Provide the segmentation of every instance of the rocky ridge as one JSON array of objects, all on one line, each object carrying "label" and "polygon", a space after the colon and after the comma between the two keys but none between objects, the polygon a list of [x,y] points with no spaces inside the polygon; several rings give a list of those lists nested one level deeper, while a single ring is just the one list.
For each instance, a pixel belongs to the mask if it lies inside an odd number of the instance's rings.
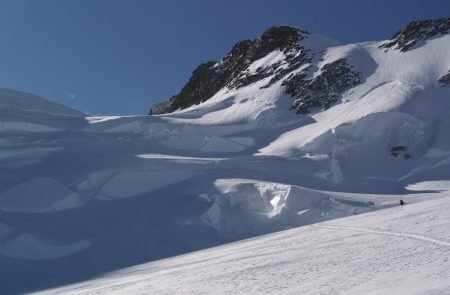
[{"label": "rocky ridge", "polygon": [[450,27],[450,18],[446,18],[441,18],[434,20],[430,20],[414,21],[410,23],[404,28],[396,33],[386,42],[379,46],[383,48],[387,49],[391,48],[405,52],[409,50],[415,46],[419,42],[431,38],[440,34],[448,34]]},{"label": "rocky ridge", "polygon": [[447,74],[443,76],[438,80],[440,84],[440,86],[444,87],[445,86],[450,86],[450,69],[449,72]]},{"label": "rocky ridge", "polygon": [[305,114],[309,113],[312,108],[320,108],[327,109],[337,101],[340,94],[351,87],[358,85],[361,81],[361,74],[353,70],[346,60],[342,58],[325,65],[320,69],[320,74],[312,79],[306,79],[306,74],[302,71],[285,80],[282,85],[286,86],[285,92],[294,98],[292,108],[296,109],[297,113]]}]

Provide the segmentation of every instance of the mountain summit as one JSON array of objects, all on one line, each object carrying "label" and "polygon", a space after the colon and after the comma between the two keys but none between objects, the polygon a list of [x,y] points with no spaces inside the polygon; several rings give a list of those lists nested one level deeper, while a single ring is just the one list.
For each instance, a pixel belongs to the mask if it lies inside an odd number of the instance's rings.
[{"label": "mountain summit", "polygon": [[[322,110],[327,109],[337,102],[346,91],[364,82],[370,76],[362,72],[370,72],[373,62],[370,54],[366,54],[365,64],[349,63],[345,56],[328,59],[325,64],[323,59],[326,51],[335,50],[339,47],[337,43],[302,29],[286,26],[268,28],[260,37],[254,40],[246,40],[236,43],[227,55],[219,61],[210,61],[199,66],[194,70],[190,79],[178,94],[172,97],[167,101],[156,104],[150,110],[149,114],[158,114],[169,113],[203,103],[212,97],[221,90],[239,89],[264,80],[260,88],[281,87],[283,92],[292,98],[291,108],[302,114],[307,114],[314,110]],[[405,52],[421,46],[428,40],[447,34],[450,29],[450,18],[441,18],[434,20],[413,21],[386,41],[378,45],[378,49],[382,52],[391,49],[399,50]],[[440,81],[446,82],[446,78],[442,76]],[[354,44],[359,48],[363,45]],[[364,62],[361,56],[359,62]],[[342,49],[349,45],[342,45]],[[416,71],[423,70],[417,67]],[[403,71],[400,67],[397,71]]]},{"label": "mountain summit", "polygon": [[[220,62],[211,61],[203,64],[195,69],[190,79],[178,95],[174,96],[167,102],[160,103],[151,108],[150,114],[157,114],[170,112],[198,104],[207,100],[216,93],[223,88],[236,89],[247,86],[262,79],[271,77],[267,84],[261,87],[267,88],[277,81],[281,80],[303,66],[310,64],[313,53],[310,48],[306,48],[302,41],[306,39],[314,38],[308,31],[288,26],[269,27],[260,37],[254,40],[246,40],[236,43],[227,55]],[[260,66],[249,67],[259,60]],[[265,64],[262,58],[267,58],[270,64]],[[334,43],[330,41],[330,45]]]}]

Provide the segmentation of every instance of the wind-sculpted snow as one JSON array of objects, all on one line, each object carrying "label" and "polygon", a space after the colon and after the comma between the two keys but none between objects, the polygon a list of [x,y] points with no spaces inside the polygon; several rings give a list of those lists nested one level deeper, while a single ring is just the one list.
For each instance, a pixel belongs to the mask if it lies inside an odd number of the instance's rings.
[{"label": "wind-sculpted snow", "polygon": [[222,235],[233,235],[238,234],[247,236],[256,231],[261,233],[290,228],[294,226],[300,226],[313,223],[371,211],[377,208],[373,202],[351,201],[334,197],[332,193],[318,191],[277,183],[260,182],[246,179],[219,179],[213,183],[218,188],[219,194],[208,194],[204,193],[198,196],[212,204],[202,216],[187,220],[190,224],[198,222],[203,223],[214,228]]},{"label": "wind-sculpted snow", "polygon": [[19,234],[14,237],[8,239],[4,239],[0,248],[0,255],[15,259],[38,260],[54,259],[74,254],[84,250],[90,246],[92,242],[83,240],[81,241],[76,241],[66,244],[61,244],[60,242],[54,243],[49,242],[42,238],[29,234]]},{"label": "wind-sculpted snow", "polygon": [[148,193],[169,185],[173,185],[178,182],[188,179],[195,175],[188,170],[184,171],[180,171],[175,169],[165,169],[162,171],[154,170],[132,171],[125,171],[116,173],[102,186],[99,198],[107,200],[110,199],[125,198]]},{"label": "wind-sculpted snow", "polygon": [[78,194],[75,193],[59,182],[51,178],[38,178],[24,182],[5,191],[4,193],[0,194],[0,206],[1,210],[28,213],[56,211],[63,210],[79,206],[83,203]]},{"label": "wind-sculpted snow", "polygon": [[89,247],[93,243],[87,240],[68,240],[67,237],[51,240],[44,235],[40,236],[32,233],[28,233],[0,222],[0,255],[9,258],[31,260],[45,260],[58,258],[77,253]]}]

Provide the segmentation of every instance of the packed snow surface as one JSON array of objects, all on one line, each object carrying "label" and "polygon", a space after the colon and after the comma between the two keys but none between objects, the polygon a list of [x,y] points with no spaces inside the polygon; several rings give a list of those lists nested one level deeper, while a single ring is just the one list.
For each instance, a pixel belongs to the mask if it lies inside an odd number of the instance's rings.
[{"label": "packed snow surface", "polygon": [[450,261],[448,254],[450,247],[450,197],[419,203],[308,226],[302,227],[168,259],[158,261],[114,272],[94,280],[54,290],[44,290],[43,294],[244,294],[448,294],[450,290]]}]

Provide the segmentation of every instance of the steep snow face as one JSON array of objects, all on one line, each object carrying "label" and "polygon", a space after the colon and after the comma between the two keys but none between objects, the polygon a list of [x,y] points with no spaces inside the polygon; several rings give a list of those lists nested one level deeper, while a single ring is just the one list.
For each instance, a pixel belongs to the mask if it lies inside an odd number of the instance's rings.
[{"label": "steep snow face", "polygon": [[[443,138],[447,143],[450,138],[438,131],[448,124],[450,116],[450,103],[448,90],[438,85],[438,79],[445,73],[450,62],[450,36],[444,36],[437,39],[429,40],[426,45],[407,52],[394,51],[384,52],[377,48],[377,44],[364,45],[364,49],[377,66],[372,75],[368,76],[365,83],[354,88],[342,99],[342,103],[325,111],[312,115],[314,123],[287,132],[259,152],[265,155],[294,156],[307,152],[325,153],[342,161],[342,155],[347,158],[354,154],[355,148],[369,150],[371,157],[384,154],[395,145],[407,146],[412,156],[417,158],[433,148],[440,149]],[[333,48],[329,54],[334,58],[339,48]],[[363,143],[367,143],[379,151],[375,152]],[[333,149],[339,151],[340,155],[332,153]],[[439,133],[441,137],[435,137]]]},{"label": "steep snow face", "polygon": [[[219,193],[213,194],[201,194],[200,197],[213,204],[200,218],[201,222],[214,228],[222,235],[234,235],[238,233],[244,236],[248,236],[255,232],[264,233],[313,223],[367,212],[374,210],[377,206],[370,201],[352,200],[336,197],[331,193],[313,190],[277,183],[272,183],[243,179],[219,179],[213,182]],[[191,224],[200,221],[195,219],[186,221]]]}]

